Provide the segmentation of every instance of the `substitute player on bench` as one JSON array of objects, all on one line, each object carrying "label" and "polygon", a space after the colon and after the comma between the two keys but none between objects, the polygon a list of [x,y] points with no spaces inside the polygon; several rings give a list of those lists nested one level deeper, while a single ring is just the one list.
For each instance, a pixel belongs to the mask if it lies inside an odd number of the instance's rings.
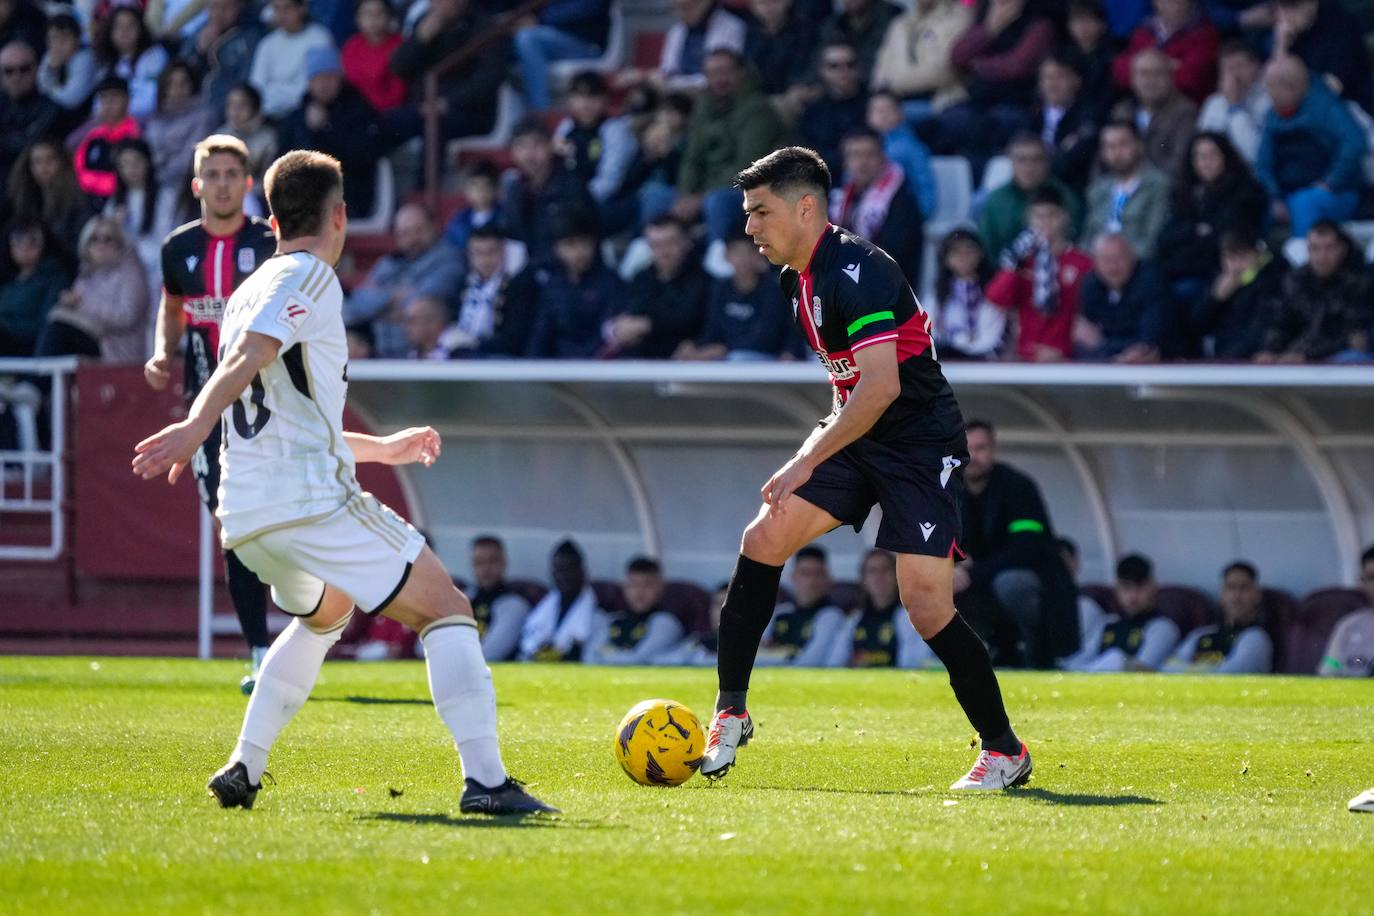
[{"label": "substitute player on bench", "polygon": [[1031,776],[1031,755],[1012,730],[986,647],[953,608],[952,576],[959,535],[958,495],[966,453],[960,408],[936,360],[928,316],[919,306],[898,265],[880,248],[828,223],[826,205],[831,182],[827,166],[813,150],[790,146],[771,153],[739,173],[735,185],[743,190],[747,232],[771,263],[783,266],[780,281],[805,337],[831,375],[836,408],[762,488],[763,507],[745,532],[719,625],[719,694],[701,772],[711,778],[725,775],[754,731],[745,701],[759,642],[773,613],[783,565],[796,550],[843,523],[859,529],[876,502],[884,511],[875,546],[896,553],[901,600],[916,629],[947,668],[955,696],[982,740],[982,751],[968,774],[953,784],[954,789],[999,789],[1023,783]]},{"label": "substitute player on bench", "polygon": [[[185,337],[184,394],[189,407],[214,372],[222,310],[230,295],[276,250],[276,240],[266,220],[247,217],[242,210],[245,196],[252,186],[248,150],[242,141],[229,135],[211,135],[195,145],[192,190],[201,203],[201,218],[171,231],[162,245],[163,293],[155,333],[154,353],[144,366],[145,378],[151,387],[160,391],[169,384],[177,343]],[[240,682],[242,691],[250,694],[270,641],[266,622],[267,600],[266,587],[231,549],[225,551],[228,590],[252,657],[252,672]],[[220,427],[215,425],[191,463],[202,501],[212,513],[216,510],[219,481]]]},{"label": "substitute player on bench", "polygon": [[272,645],[247,708],[240,737],[227,765],[211,778],[207,787],[223,807],[252,807],[275,737],[307,700],[328,650],[336,643],[357,604],[367,614],[383,613],[417,631],[424,645],[432,698],[459,751],[465,782],[459,807],[465,812],[504,814],[552,811],[507,775],[499,751],[494,691],[470,605],[416,529],[359,488],[354,461],[431,464],[439,455],[439,436],[430,428],[411,429],[383,438],[343,432],[342,419],[347,387],[347,343],[341,314],[342,292],[333,266],[342,254],[347,224],[339,161],[318,152],[293,151],[275,160],[264,179],[278,250],[230,299],[223,313],[218,366],[185,418],[137,445],[133,471],[148,480],[165,472],[174,483],[216,424],[223,424],[219,510],[223,542],[271,586],[277,606],[296,617]]}]

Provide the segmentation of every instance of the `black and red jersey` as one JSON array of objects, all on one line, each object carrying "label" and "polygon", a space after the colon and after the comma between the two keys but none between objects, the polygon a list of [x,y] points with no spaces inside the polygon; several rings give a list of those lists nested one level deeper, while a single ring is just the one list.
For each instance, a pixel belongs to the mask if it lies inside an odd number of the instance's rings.
[{"label": "black and red jersey", "polygon": [[898,264],[880,248],[840,227],[828,225],[813,251],[808,267],[800,273],[789,267],[783,269],[779,280],[803,334],[829,372],[839,405],[844,403],[861,377],[854,354],[869,346],[890,341],[896,344],[901,393],[867,434],[871,438],[923,444],[943,444],[962,436],[963,421],[957,401],[939,365],[930,332],[932,322],[917,301]]},{"label": "black and red jersey", "polygon": [[219,326],[225,304],[236,288],[276,251],[276,240],[268,222],[257,217],[248,217],[234,236],[215,236],[208,233],[201,220],[190,222],[170,232],[162,246],[163,289],[167,295],[181,297],[187,320],[187,337],[185,393],[188,400],[193,399],[207,382],[216,365]]}]

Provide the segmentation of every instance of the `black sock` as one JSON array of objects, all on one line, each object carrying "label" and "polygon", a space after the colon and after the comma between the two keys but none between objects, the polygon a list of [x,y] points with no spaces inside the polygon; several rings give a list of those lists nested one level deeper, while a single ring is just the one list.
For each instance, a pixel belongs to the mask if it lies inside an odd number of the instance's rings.
[{"label": "black sock", "polygon": [[718,711],[723,700],[739,714],[745,711],[744,701],[761,638],[773,615],[783,567],[763,564],[742,555],[738,558],[721,614],[718,637],[718,678],[719,682]]},{"label": "black sock", "polygon": [[232,602],[238,617],[243,635],[249,646],[255,648],[268,646],[270,642],[266,621],[267,607],[266,587],[251,570],[246,567],[233,551],[225,551],[227,582]]},{"label": "black sock", "polygon": [[982,740],[982,748],[1013,756],[1019,753],[1021,745],[1011,727],[1004,707],[999,685],[986,647],[962,617],[957,612],[950,623],[926,642],[947,668],[950,684],[958,702]]}]

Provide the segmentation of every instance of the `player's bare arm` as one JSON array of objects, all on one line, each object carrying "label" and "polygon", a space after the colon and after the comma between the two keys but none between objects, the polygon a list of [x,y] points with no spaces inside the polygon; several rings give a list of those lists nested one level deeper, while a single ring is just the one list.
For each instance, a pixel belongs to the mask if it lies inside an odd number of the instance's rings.
[{"label": "player's bare arm", "polygon": [[183,307],[184,297],[168,294],[164,289],[161,299],[158,316],[155,326],[155,340],[153,354],[144,367],[145,379],[150,387],[159,391],[165,389],[171,379],[171,367],[175,358],[175,350],[186,329],[186,319]]},{"label": "player's bare arm", "polygon": [[371,462],[392,465],[419,463],[426,467],[432,466],[441,453],[441,439],[437,431],[430,426],[408,428],[383,437],[353,432],[344,432],[344,439],[353,453],[356,462],[361,463]]},{"label": "player's bare arm", "polygon": [[177,481],[195,451],[210,433],[225,411],[247,388],[256,374],[276,357],[281,345],[275,338],[248,330],[237,340],[217,367],[206,386],[194,402],[186,419],[170,425],[135,446],[136,455],[132,463],[133,472],[145,480],[167,473],[169,484]]},{"label": "player's bare arm", "polygon": [[836,414],[834,420],[811,434],[793,458],[777,471],[762,488],[762,498],[775,513],[784,511],[787,498],[808,480],[816,467],[867,433],[900,394],[900,386],[895,342],[885,342],[862,349],[853,356],[860,371],[860,379],[844,406]]}]

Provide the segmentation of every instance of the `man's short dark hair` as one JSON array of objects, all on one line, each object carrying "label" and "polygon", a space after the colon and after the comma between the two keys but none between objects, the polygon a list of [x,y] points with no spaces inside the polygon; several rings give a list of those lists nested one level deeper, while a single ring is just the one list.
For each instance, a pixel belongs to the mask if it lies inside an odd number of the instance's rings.
[{"label": "man's short dark hair", "polygon": [[75,16],[68,12],[64,11],[51,15],[47,20],[47,28],[54,29],[79,37],[81,33],[81,25]]},{"label": "man's short dark hair", "polygon": [[881,557],[887,560],[891,565],[895,566],[896,562],[896,558],[895,554],[888,550],[874,547],[868,550],[864,556],[861,565],[861,569],[867,565],[868,561],[876,557]]},{"label": "man's short dark hair", "polygon": [[499,184],[501,171],[492,161],[483,159],[474,165],[464,174],[463,181],[478,179],[489,181],[494,184]]},{"label": "man's short dark hair", "polygon": [[861,140],[874,142],[881,148],[883,145],[883,137],[875,130],[866,126],[858,126],[846,132],[842,139],[842,146],[852,141]]},{"label": "man's short dark hair", "polygon": [[1065,205],[1064,197],[1054,185],[1046,184],[1035,190],[1029,197],[1027,204],[1027,208],[1039,205],[1051,205],[1063,209]]},{"label": "man's short dark hair", "polygon": [[1102,128],[1103,135],[1108,130],[1124,130],[1138,140],[1142,137],[1139,127],[1133,121],[1126,119],[1119,118],[1108,121]]},{"label": "man's short dark hair", "polygon": [[127,80],[112,74],[104,77],[97,83],[95,90],[97,96],[103,92],[112,91],[120,92],[126,96],[130,94],[129,86]]},{"label": "man's short dark hair", "polygon": [[1116,572],[1116,577],[1118,581],[1134,585],[1141,585],[1151,580],[1153,575],[1153,569],[1151,561],[1141,554],[1133,553],[1122,558],[1117,565]]},{"label": "man's short dark hair", "polygon": [[340,162],[329,154],[307,150],[295,150],[282,155],[268,169],[264,182],[269,208],[277,223],[282,241],[319,234],[324,222],[326,204],[336,191],[342,192],[342,172]]},{"label": "man's short dark hair", "polygon": [[869,99],[884,98],[890,100],[899,105],[901,104],[901,96],[889,89],[884,88],[872,91],[869,95]]},{"label": "man's short dark hair", "polygon": [[1067,19],[1076,16],[1090,16],[1102,22],[1107,22],[1106,12],[1099,0],[1070,0],[1067,10]]},{"label": "man's short dark hair", "polygon": [[729,58],[738,68],[744,66],[744,60],[741,54],[737,51],[729,47],[719,46],[711,49],[706,52],[704,59],[708,59],[715,56],[721,56]]},{"label": "man's short dark hair", "polygon": [[569,85],[568,94],[573,95],[583,95],[601,97],[606,97],[610,93],[605,77],[595,71],[583,71],[574,76]]},{"label": "man's short dark hair", "polygon": [[1365,550],[1361,556],[1361,565],[1374,561],[1374,543]]},{"label": "man's short dark hair", "polygon": [[571,539],[565,539],[556,545],[552,553],[553,558],[559,558],[559,557],[576,559],[580,563],[584,562],[584,556],[579,546]]},{"label": "man's short dark hair", "polygon": [[1253,251],[1260,247],[1261,239],[1258,228],[1234,223],[1221,234],[1220,243],[1220,249],[1223,254]]},{"label": "man's short dark hair", "polygon": [[1251,58],[1258,63],[1264,59],[1252,43],[1242,37],[1233,37],[1223,42],[1220,47],[1218,59],[1237,54],[1243,54]]},{"label": "man's short dark hair", "polygon": [[965,434],[981,430],[986,432],[991,439],[996,437],[994,425],[990,421],[978,418],[966,421],[965,428]]},{"label": "man's short dark hair", "polygon": [[258,89],[251,84],[246,82],[240,82],[231,87],[230,92],[241,92],[245,94],[253,108],[255,114],[261,112],[262,106],[262,96]]},{"label": "man's short dark hair", "polygon": [[1075,558],[1079,557],[1079,549],[1077,543],[1071,538],[1064,536],[1058,536],[1055,540],[1059,550],[1066,553]]},{"label": "man's short dark hair", "polygon": [[817,560],[823,563],[828,563],[828,554],[824,548],[816,544],[812,544],[803,547],[796,552],[795,557],[796,561],[809,560]]},{"label": "man's short dark hair", "polygon": [[626,568],[627,574],[651,574],[660,575],[662,572],[661,564],[655,559],[645,556],[636,556],[629,561]]},{"label": "man's short dark hair", "polygon": [[1027,146],[1033,146],[1048,157],[1049,152],[1044,140],[1040,135],[1027,131],[1018,131],[1012,136],[1007,145],[1008,152],[1018,147]]},{"label": "man's short dark hair", "polygon": [[479,547],[493,547],[500,551],[504,552],[504,543],[499,537],[493,534],[482,534],[474,537],[470,545],[473,550]]},{"label": "man's short dark hair", "polygon": [[505,237],[501,231],[492,223],[475,228],[469,232],[468,241],[493,240],[504,243]]},{"label": "man's short dark hair", "polygon": [[595,242],[601,239],[601,229],[599,220],[596,214],[592,212],[570,212],[561,215],[554,222],[553,233],[555,241],[561,241],[567,239],[590,239]]},{"label": "man's short dark hair", "polygon": [[1049,63],[1070,71],[1081,80],[1083,77],[1083,72],[1078,62],[1074,57],[1062,50],[1057,50],[1050,53],[1041,63]]},{"label": "man's short dark hair", "polygon": [[1259,575],[1257,569],[1252,563],[1242,560],[1231,561],[1223,570],[1222,575],[1223,579],[1232,573],[1238,571],[1244,573],[1253,581],[1259,582]]},{"label": "man's short dark hair", "polygon": [[649,221],[645,226],[646,230],[651,228],[655,229],[672,228],[676,229],[685,235],[691,234],[687,224],[679,218],[671,214],[663,214]]},{"label": "man's short dark hair", "polygon": [[831,187],[831,175],[822,157],[813,150],[798,146],[788,146],[775,151],[757,160],[738,173],[733,185],[744,192],[768,186],[773,193],[786,198],[798,198],[807,193],[815,195],[820,202],[825,203]]},{"label": "man's short dark hair", "polygon": [[551,134],[545,123],[538,116],[527,116],[519,121],[513,129],[509,143],[513,144],[523,139],[536,136],[545,141],[551,141]]}]

